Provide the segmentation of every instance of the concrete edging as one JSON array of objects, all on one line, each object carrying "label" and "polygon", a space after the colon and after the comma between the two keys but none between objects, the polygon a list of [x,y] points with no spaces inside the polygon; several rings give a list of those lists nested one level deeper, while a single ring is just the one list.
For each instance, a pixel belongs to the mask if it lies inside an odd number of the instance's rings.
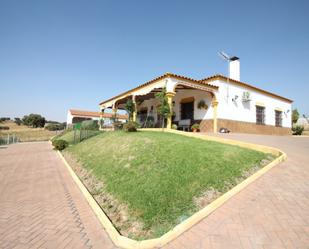
[{"label": "concrete edging", "polygon": [[[112,223],[96,201],[67,162],[59,150],[58,154],[66,166],[73,179],[83,194],[104,228],[116,246],[127,249],[145,249],[161,247],[162,246],[173,240],[213,212],[231,198],[257,179],[263,175],[275,166],[287,158],[286,154],[282,151],[278,149],[266,146],[253,144],[239,141],[197,134],[165,129],[166,132],[169,132],[196,138],[228,144],[252,149],[276,155],[278,157],[270,163],[218,198],[202,209],[181,223],[176,226],[171,230],[158,238],[140,241],[133,240],[123,236],[118,232]],[[159,131],[163,131],[160,129],[148,129],[146,130]]]}]

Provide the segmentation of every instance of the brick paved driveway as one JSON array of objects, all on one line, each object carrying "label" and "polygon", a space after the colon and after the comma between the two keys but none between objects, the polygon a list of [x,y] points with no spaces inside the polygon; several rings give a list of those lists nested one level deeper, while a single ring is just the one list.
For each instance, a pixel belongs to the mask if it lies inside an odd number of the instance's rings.
[{"label": "brick paved driveway", "polygon": [[56,153],[51,149],[51,145],[45,141],[40,143],[32,143],[11,145],[7,148],[0,148],[0,248],[103,248],[105,249],[114,248],[112,242],[104,231],[90,207],[68,173],[66,168]]},{"label": "brick paved driveway", "polygon": [[[6,149],[0,149],[0,248],[12,248],[16,246],[23,248],[34,248],[38,247],[47,248],[114,248],[114,246],[101,226],[90,208],[70,177],[61,161],[48,143],[27,144],[13,145]],[[249,186],[195,226],[164,247],[177,249],[214,248],[309,248],[309,138],[281,137],[233,134],[223,136],[229,138],[273,146],[284,150],[288,155],[288,160],[274,168],[261,178]]]}]

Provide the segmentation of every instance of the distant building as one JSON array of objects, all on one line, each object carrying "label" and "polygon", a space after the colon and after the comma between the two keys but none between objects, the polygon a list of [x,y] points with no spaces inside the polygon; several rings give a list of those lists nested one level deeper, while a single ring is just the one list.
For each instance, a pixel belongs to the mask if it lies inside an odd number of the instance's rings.
[{"label": "distant building", "polygon": [[[73,126],[72,125],[72,124],[79,123],[86,120],[103,120],[104,126],[108,126],[112,125],[113,120],[113,114],[111,113],[104,113],[89,111],[70,109],[67,114],[67,127]],[[129,118],[128,117],[127,115],[123,115],[117,114],[116,119],[121,122],[127,122],[125,121]]]}]

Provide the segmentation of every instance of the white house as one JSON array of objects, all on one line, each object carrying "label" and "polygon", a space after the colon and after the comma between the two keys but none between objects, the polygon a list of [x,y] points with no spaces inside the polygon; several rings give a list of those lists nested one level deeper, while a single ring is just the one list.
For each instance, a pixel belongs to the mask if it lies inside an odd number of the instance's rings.
[{"label": "white house", "polygon": [[265,134],[275,134],[279,135],[290,134],[291,126],[291,108],[292,100],[274,93],[264,90],[252,85],[240,81],[239,59],[235,57],[230,62],[230,78],[222,75],[216,75],[198,80],[170,73],[165,74],[123,93],[104,101],[99,104],[102,114],[107,108],[111,108],[115,113],[119,109],[123,109],[125,104],[129,98],[132,99],[137,111],[133,113],[133,119],[140,122],[142,124],[151,117],[155,127],[160,127],[163,119],[157,113],[158,101],[155,97],[155,93],[160,92],[164,87],[166,88],[168,101],[173,111],[173,115],[166,120],[166,124],[167,128],[171,128],[172,124],[178,125],[178,127],[198,123],[202,132],[216,132],[222,128],[226,128],[233,132]]}]

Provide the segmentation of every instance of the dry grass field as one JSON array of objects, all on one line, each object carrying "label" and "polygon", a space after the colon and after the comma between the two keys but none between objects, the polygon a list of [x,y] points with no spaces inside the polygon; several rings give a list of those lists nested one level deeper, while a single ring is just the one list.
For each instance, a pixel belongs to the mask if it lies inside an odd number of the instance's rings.
[{"label": "dry grass field", "polygon": [[48,140],[54,136],[57,135],[57,131],[50,131],[46,130],[43,128],[31,128],[24,125],[19,126],[12,121],[6,121],[0,124],[3,126],[7,126],[11,129],[7,130],[0,130],[0,136],[3,137],[8,135],[8,134],[12,135],[15,134],[21,142],[40,141],[44,141]]}]

